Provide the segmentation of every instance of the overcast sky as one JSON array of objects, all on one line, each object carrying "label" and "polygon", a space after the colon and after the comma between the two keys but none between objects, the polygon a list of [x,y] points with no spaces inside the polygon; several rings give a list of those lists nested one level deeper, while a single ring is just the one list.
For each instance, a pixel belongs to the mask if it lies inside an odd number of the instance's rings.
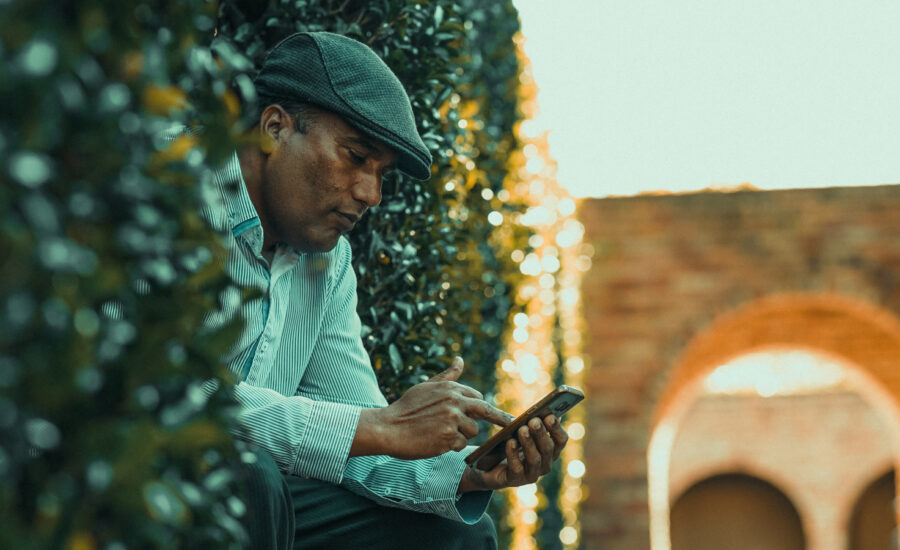
[{"label": "overcast sky", "polygon": [[575,197],[625,195],[654,190],[685,191],[746,183],[765,189],[900,183],[900,0],[516,0],[537,85],[542,116],[537,125],[550,130],[551,155],[559,162],[559,180]]}]

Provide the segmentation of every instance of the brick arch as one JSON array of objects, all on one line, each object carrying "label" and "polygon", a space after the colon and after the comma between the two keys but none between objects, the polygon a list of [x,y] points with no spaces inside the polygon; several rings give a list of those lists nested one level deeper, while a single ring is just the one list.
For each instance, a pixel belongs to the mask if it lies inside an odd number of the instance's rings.
[{"label": "brick arch", "polygon": [[705,480],[715,477],[727,475],[740,475],[757,479],[774,487],[786,497],[798,511],[803,518],[804,506],[803,500],[796,495],[790,482],[783,473],[775,469],[771,469],[750,460],[736,463],[729,462],[723,463],[715,463],[700,471],[694,472],[689,476],[684,478],[681,483],[671,491],[670,502],[674,503],[689,490]]},{"label": "brick arch", "polygon": [[713,369],[737,357],[758,351],[777,349],[804,349],[840,362],[846,367],[856,389],[882,418],[889,433],[896,460],[895,468],[900,469],[900,338],[900,320],[893,313],[861,300],[833,293],[784,293],[759,298],[719,317],[692,339],[672,366],[663,374],[650,425],[650,442],[648,450],[648,473],[652,548],[668,549],[668,516],[669,510],[668,465],[661,463],[668,460],[678,423],[699,393],[703,380]]},{"label": "brick arch", "polygon": [[[661,500],[647,491],[655,470],[651,448],[664,448],[676,433],[659,420],[669,418],[685,393],[722,359],[756,351],[753,346],[805,348],[851,365],[869,391],[864,397],[876,410],[892,411],[893,425],[900,425],[900,413],[895,413],[899,383],[893,375],[888,354],[897,354],[897,321],[890,314],[900,316],[900,184],[862,188],[733,192],[593,199],[580,202],[578,217],[585,227],[585,251],[593,250],[593,267],[583,274],[582,285],[583,339],[586,434],[582,444],[587,470],[582,480],[586,495],[581,505],[581,534],[586,548],[614,550],[647,550],[653,540],[648,503]],[[800,322],[817,317],[819,322],[802,330],[789,330],[790,319]],[[855,335],[881,347],[852,349]],[[727,332],[733,336],[716,342],[713,335]],[[880,407],[870,397],[882,398]]]},{"label": "brick arch", "polygon": [[664,376],[664,383],[657,399],[651,425],[651,431],[671,412],[683,393],[692,389],[705,375],[733,358],[759,350],[776,348],[805,349],[832,357],[848,366],[861,384],[863,393],[883,412],[888,412],[900,423],[900,320],[890,312],[861,300],[833,293],[787,293],[763,297],[722,315],[690,341],[681,355]]}]

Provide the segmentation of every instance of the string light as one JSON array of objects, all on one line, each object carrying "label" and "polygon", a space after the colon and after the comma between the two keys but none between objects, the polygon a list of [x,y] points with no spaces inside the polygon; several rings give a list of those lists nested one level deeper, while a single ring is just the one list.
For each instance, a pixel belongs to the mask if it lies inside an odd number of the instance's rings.
[{"label": "string light", "polygon": [[[530,206],[513,222],[529,227],[534,233],[528,243],[532,251],[513,250],[511,257],[524,277],[515,297],[524,310],[513,314],[512,326],[505,352],[498,363],[498,404],[507,410],[521,412],[553,388],[553,372],[561,368],[566,383],[580,388],[584,366],[580,348],[581,334],[579,300],[581,275],[590,264],[591,251],[582,246],[583,226],[574,218],[576,203],[556,181],[556,164],[550,155],[546,132],[541,133],[534,122],[537,112],[537,90],[528,60],[524,53],[524,37],[519,33],[515,38],[521,68],[519,96],[521,110],[526,119],[518,126],[517,137],[524,146],[511,154],[508,180],[497,197],[503,200],[511,199]],[[580,484],[587,467],[583,461],[582,443],[585,432],[582,407],[577,407],[567,414],[564,424],[571,433],[569,442],[561,455],[563,479],[557,502],[564,523],[557,536],[566,549],[575,549],[580,541],[579,505],[587,494]],[[532,550],[537,546],[534,536],[538,523],[538,506],[548,504],[536,485],[532,484],[511,491],[507,520],[512,529],[511,550]],[[557,364],[561,356],[565,364]]]}]

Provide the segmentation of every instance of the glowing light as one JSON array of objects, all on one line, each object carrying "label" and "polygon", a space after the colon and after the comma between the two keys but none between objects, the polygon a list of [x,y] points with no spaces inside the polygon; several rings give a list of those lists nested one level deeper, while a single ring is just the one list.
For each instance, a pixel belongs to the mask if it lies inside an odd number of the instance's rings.
[{"label": "glowing light", "polygon": [[577,356],[569,358],[566,362],[566,368],[569,373],[574,374],[578,374],[583,370],[584,366],[584,362],[582,358]]},{"label": "glowing light", "polygon": [[559,259],[555,256],[550,255],[546,255],[542,258],[541,262],[543,270],[549,273],[553,273],[557,272],[560,268],[560,263]]},{"label": "glowing light", "polygon": [[578,538],[578,533],[573,526],[567,526],[560,530],[559,537],[561,542],[568,545],[577,543]]},{"label": "glowing light", "polygon": [[765,397],[816,392],[842,387],[846,383],[843,367],[821,356],[797,350],[761,352],[745,355],[718,367],[704,380],[704,387],[707,392],[718,394],[755,394]]},{"label": "glowing light", "polygon": [[537,506],[537,486],[533,482],[532,484],[522,485],[516,489],[516,496],[521,501],[532,506]]},{"label": "glowing light", "polygon": [[536,157],[528,160],[526,164],[526,170],[533,174],[537,174],[541,172],[545,165],[543,159]]},{"label": "glowing light", "polygon": [[527,209],[521,220],[524,225],[531,226],[537,226],[548,223],[551,219],[551,212],[543,206],[535,206]]},{"label": "glowing light", "polygon": [[592,262],[590,257],[586,255],[580,255],[576,261],[576,269],[582,272],[586,272],[590,269]]},{"label": "glowing light", "polygon": [[555,298],[555,294],[552,289],[543,289],[539,294],[539,300],[544,303],[548,304],[553,302]]},{"label": "glowing light", "polygon": [[567,500],[571,503],[577,503],[581,501],[583,494],[581,487],[576,485],[574,485],[566,488],[566,489],[562,497]]},{"label": "glowing light", "polygon": [[491,200],[494,196],[494,195],[493,191],[489,188],[485,188],[481,190],[481,195],[484,200]]},{"label": "glowing light", "polygon": [[526,256],[520,265],[520,270],[523,274],[533,276],[540,274],[541,270],[541,264],[538,255],[532,252]]},{"label": "glowing light", "polygon": [[585,433],[585,428],[583,424],[579,422],[573,422],[568,425],[566,429],[568,434],[571,439],[576,440],[580,440],[584,437]]},{"label": "glowing light", "polygon": [[551,289],[554,287],[556,279],[550,273],[546,273],[541,275],[539,281],[539,286],[544,289]]},{"label": "glowing light", "polygon": [[528,509],[523,512],[522,516],[522,520],[524,524],[530,525],[534,525],[537,521],[537,515],[534,509]]},{"label": "glowing light", "polygon": [[453,191],[455,187],[455,183],[452,181],[448,181],[444,186],[445,190],[448,191]]},{"label": "glowing light", "polygon": [[[527,118],[517,127],[517,136],[524,147],[509,156],[508,179],[495,197],[501,201],[514,199],[528,206],[523,214],[507,214],[501,231],[525,226],[532,231],[527,250],[513,250],[510,257],[525,277],[516,290],[515,298],[520,308],[514,313],[505,351],[498,364],[497,381],[497,405],[513,413],[521,412],[553,387],[557,369],[561,370],[565,383],[579,387],[584,364],[580,357],[580,318],[578,314],[581,271],[590,267],[590,247],[581,243],[585,228],[572,217],[578,206],[556,180],[557,165],[549,153],[549,137],[545,128],[533,122],[537,115],[536,88],[522,49],[524,41],[518,34],[518,54],[523,68],[520,75],[519,106]],[[580,484],[586,469],[582,458],[581,441],[585,432],[583,411],[576,407],[565,418],[578,437],[572,437],[560,456],[563,478],[555,503],[561,514],[560,536],[566,550],[574,550],[580,539],[577,509],[584,495]],[[533,485],[516,489],[505,517],[511,530],[510,550],[533,550],[536,546],[534,531],[539,522],[538,507],[552,505],[547,499],[552,497]],[[563,338],[556,338],[561,327]]]},{"label": "glowing light", "polygon": [[490,224],[494,226],[500,226],[503,222],[503,214],[497,211],[492,211],[488,214],[487,219]]},{"label": "glowing light", "polygon": [[528,330],[523,327],[518,327],[520,328],[515,329],[513,333],[513,340],[518,343],[525,343],[528,339]]},{"label": "glowing light", "polygon": [[566,288],[561,290],[559,294],[561,300],[564,305],[571,306],[577,304],[578,300],[580,294],[577,288]]},{"label": "glowing light", "polygon": [[557,209],[562,216],[568,216],[574,214],[576,207],[575,202],[571,198],[565,197],[558,201],[557,205]]},{"label": "glowing light", "polygon": [[567,473],[572,477],[577,479],[581,478],[584,474],[586,470],[585,464],[580,460],[573,460],[568,463],[567,469]]}]

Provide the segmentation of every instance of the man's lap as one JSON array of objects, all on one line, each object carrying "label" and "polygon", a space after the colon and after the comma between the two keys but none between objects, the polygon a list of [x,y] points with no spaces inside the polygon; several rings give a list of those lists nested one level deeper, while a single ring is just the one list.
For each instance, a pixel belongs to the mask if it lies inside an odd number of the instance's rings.
[{"label": "man's lap", "polygon": [[[252,548],[274,548],[290,538],[290,534],[276,535],[273,530],[289,528],[290,523],[294,524],[293,549],[363,548],[367,549],[402,549],[407,548],[450,549],[493,549],[497,547],[495,526],[486,514],[477,524],[468,525],[435,515],[382,506],[373,501],[330,483],[299,477],[281,475],[269,454],[257,449],[257,462],[246,469],[249,513],[247,518],[255,524],[248,526]],[[283,508],[289,503],[293,506],[293,514]],[[287,516],[280,522],[277,516]]]},{"label": "man's lap", "polygon": [[485,515],[476,525],[468,525],[430,514],[383,506],[338,486],[322,481],[291,476],[285,476],[294,504],[296,528],[294,548],[349,548],[356,546],[367,549],[424,548],[445,549],[496,548],[495,528],[489,517]]}]

